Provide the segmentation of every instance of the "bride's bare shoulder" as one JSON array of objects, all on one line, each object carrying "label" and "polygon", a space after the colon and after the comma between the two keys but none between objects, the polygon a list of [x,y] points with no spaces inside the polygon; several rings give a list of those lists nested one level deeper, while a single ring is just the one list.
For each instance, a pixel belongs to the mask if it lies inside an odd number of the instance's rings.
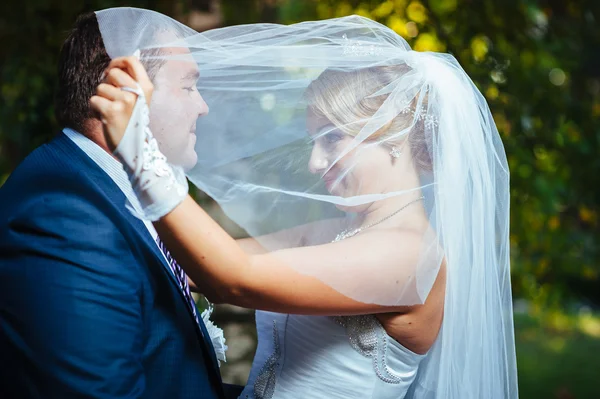
[{"label": "bride's bare shoulder", "polygon": [[405,257],[411,254],[419,254],[422,250],[431,240],[427,233],[416,229],[409,229],[388,228],[384,229],[375,229],[370,231],[366,231],[361,234],[364,241],[369,241],[373,247],[384,251],[389,255],[395,253],[401,254]]}]

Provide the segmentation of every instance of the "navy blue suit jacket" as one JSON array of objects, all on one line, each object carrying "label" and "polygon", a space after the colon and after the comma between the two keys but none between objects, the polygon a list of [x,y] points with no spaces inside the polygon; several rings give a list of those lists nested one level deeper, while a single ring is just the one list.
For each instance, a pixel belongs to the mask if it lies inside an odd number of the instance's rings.
[{"label": "navy blue suit jacket", "polygon": [[146,227],[125,208],[125,196],[107,174],[62,132],[57,138],[37,149],[24,160],[0,189],[0,398],[139,398],[224,398],[223,388],[215,356],[204,325],[198,326],[165,260]]}]

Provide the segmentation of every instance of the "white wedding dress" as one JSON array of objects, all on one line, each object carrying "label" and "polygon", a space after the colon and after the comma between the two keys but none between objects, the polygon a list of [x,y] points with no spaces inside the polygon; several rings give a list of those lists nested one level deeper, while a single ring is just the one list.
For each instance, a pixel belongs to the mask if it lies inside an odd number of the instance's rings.
[{"label": "white wedding dress", "polygon": [[404,398],[416,376],[419,364],[425,355],[416,354],[401,345],[388,335],[374,316],[337,317],[303,316],[256,311],[256,321],[258,336],[258,346],[247,385],[240,397],[244,399],[302,399],[311,398],[350,399],[354,398],[399,399]]}]

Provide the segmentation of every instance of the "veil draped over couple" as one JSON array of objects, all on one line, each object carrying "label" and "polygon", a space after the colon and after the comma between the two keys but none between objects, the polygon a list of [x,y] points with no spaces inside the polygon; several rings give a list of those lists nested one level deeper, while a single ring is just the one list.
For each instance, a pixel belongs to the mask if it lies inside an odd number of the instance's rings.
[{"label": "veil draped over couple", "polygon": [[[138,218],[152,223],[197,290],[214,302],[225,302],[256,309],[258,348],[242,398],[462,398],[514,398],[518,397],[509,259],[509,172],[504,148],[485,99],[452,55],[413,51],[402,37],[382,24],[357,16],[288,25],[258,24],[227,27],[199,33],[166,16],[148,10],[120,8],[96,12],[104,46],[119,73],[109,72],[90,103],[100,116],[112,150],[124,166],[138,202],[129,209]],[[234,240],[188,197],[187,178],[216,201],[228,217],[247,232],[248,238]],[[129,110],[109,106],[123,95],[137,99]],[[137,70],[132,55],[138,58],[153,85],[153,93]],[[115,121],[126,116],[126,124]]]},{"label": "veil draped over couple", "polygon": [[[503,146],[484,98],[451,54],[413,52],[407,42],[387,27],[359,16],[290,25],[260,24],[229,27],[198,33],[159,13],[133,9],[112,9],[96,13],[107,53],[114,59],[136,53],[149,72],[158,65],[173,70],[154,83],[156,90],[179,90],[188,74],[198,79],[189,87],[181,88],[211,108],[203,112],[178,102],[177,94],[150,103],[148,121],[142,93],[123,139],[115,135],[116,155],[123,161],[141,205],[141,218],[157,221],[157,229],[185,239],[173,244],[175,257],[198,286],[217,302],[240,296],[239,304],[275,312],[258,311],[256,317],[260,341],[244,397],[267,398],[335,397],[344,398],[504,398],[517,396],[509,264],[509,173]],[[184,200],[188,190],[184,175],[219,203],[226,214],[249,234],[250,238],[201,244],[216,227]],[[162,119],[169,130],[158,145],[152,134],[153,118]],[[175,150],[180,135],[197,137],[194,150]]]}]

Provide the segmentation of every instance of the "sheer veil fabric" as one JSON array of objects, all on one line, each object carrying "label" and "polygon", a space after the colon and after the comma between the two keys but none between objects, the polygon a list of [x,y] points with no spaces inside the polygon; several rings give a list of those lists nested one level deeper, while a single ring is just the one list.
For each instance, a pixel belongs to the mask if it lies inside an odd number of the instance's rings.
[{"label": "sheer veil fabric", "polygon": [[[117,8],[96,12],[107,53],[113,58],[132,54],[139,48],[144,64],[187,63],[200,72],[196,87],[210,107],[210,112],[195,122],[197,163],[185,172],[190,180],[217,201],[226,213],[275,257],[282,248],[336,245],[343,251],[352,243],[352,253],[340,253],[340,259],[327,265],[289,263],[290,267],[317,278],[347,296],[365,303],[406,306],[424,303],[443,264],[446,274],[444,320],[438,339],[422,363],[414,387],[414,398],[514,398],[518,396],[509,261],[509,171],[503,146],[486,101],[452,55],[414,52],[403,38],[382,24],[357,16],[289,25],[263,24],[234,26],[198,33],[168,17],[151,11],[131,8]],[[395,229],[410,229],[412,258],[393,250],[403,246],[408,233],[395,234]],[[152,118],[173,118],[167,107],[153,102],[150,107]],[[344,262],[344,256],[359,256],[364,262]],[[171,155],[169,163],[179,164]]]}]

